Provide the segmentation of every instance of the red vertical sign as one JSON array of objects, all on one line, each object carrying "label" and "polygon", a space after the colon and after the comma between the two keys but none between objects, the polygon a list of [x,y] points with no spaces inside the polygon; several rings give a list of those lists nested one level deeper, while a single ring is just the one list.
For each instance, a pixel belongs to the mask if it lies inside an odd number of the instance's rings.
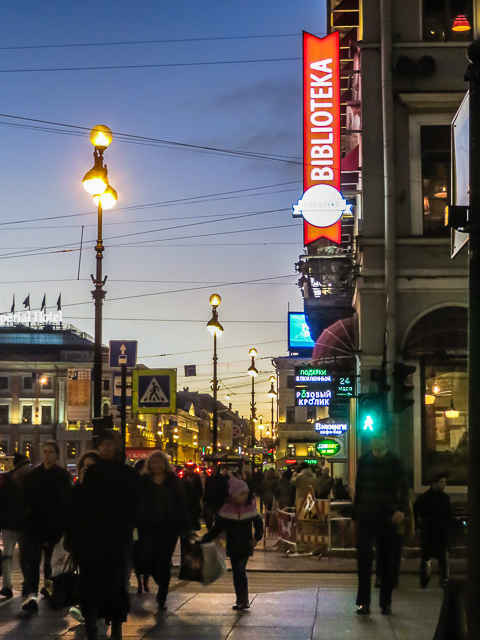
[{"label": "red vertical sign", "polygon": [[[335,32],[322,39],[305,32],[303,36],[304,109],[304,193],[312,186],[323,184],[332,186],[340,191],[341,176],[340,139],[340,86],[339,63],[339,33]],[[304,220],[304,246],[322,237],[329,239],[336,243],[341,244],[341,220],[328,227],[316,227]]]}]

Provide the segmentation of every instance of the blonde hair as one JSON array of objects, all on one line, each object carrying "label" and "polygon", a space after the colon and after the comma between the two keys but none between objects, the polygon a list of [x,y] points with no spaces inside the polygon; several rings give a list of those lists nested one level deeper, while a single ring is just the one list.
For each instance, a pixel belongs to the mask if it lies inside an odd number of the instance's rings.
[{"label": "blonde hair", "polygon": [[152,453],[146,461],[145,468],[145,473],[151,474],[151,470],[150,466],[152,461],[159,458],[163,461],[166,467],[166,473],[171,472],[170,462],[166,454],[162,451],[156,451]]}]

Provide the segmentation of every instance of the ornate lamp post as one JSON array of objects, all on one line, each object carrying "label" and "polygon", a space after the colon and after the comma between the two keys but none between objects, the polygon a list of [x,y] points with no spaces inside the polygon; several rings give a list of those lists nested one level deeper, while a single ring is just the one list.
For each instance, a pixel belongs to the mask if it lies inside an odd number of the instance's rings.
[{"label": "ornate lamp post", "polygon": [[[274,436],[275,432],[274,409],[274,402],[276,402],[278,395],[274,388],[274,384],[276,380],[275,376],[271,376],[268,381],[271,383],[271,387],[267,395],[271,398],[271,424],[272,446],[273,450],[273,443],[276,441]],[[273,459],[273,452],[272,454],[272,461]]]},{"label": "ornate lamp post", "polygon": [[94,167],[86,173],[83,179],[83,185],[86,191],[93,196],[94,203],[98,206],[98,227],[97,242],[95,247],[96,255],[96,276],[91,276],[95,288],[92,294],[95,307],[95,337],[94,360],[94,418],[101,418],[102,414],[101,402],[102,398],[102,308],[106,293],[103,288],[107,278],[102,278],[102,264],[104,248],[102,234],[102,217],[103,209],[111,209],[117,200],[117,193],[108,183],[108,176],[107,167],[104,163],[103,154],[112,140],[112,131],[104,125],[98,125],[91,130],[90,139],[95,148],[94,153]]},{"label": "ornate lamp post", "polygon": [[217,453],[218,435],[218,424],[217,401],[218,382],[217,377],[217,335],[220,335],[225,330],[218,320],[218,313],[217,309],[222,300],[219,294],[211,294],[209,301],[212,306],[212,319],[207,324],[208,330],[213,334],[214,340],[213,369],[213,408],[213,453]]},{"label": "ornate lamp post", "polygon": [[249,352],[251,359],[251,365],[248,369],[248,374],[252,377],[251,406],[251,418],[252,426],[251,424],[252,456],[252,473],[255,468],[255,455],[253,450],[255,445],[255,423],[256,419],[255,396],[255,378],[258,374],[258,371],[255,366],[255,358],[257,355],[257,350],[253,347]]}]

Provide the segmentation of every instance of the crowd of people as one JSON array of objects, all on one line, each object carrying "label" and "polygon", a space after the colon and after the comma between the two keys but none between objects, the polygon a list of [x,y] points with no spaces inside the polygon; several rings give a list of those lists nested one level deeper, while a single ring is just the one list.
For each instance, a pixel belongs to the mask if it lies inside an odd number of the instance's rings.
[{"label": "crowd of people", "polygon": [[[200,544],[211,542],[223,532],[226,536],[226,552],[231,562],[236,599],[234,610],[249,609],[247,564],[255,546],[263,538],[264,524],[260,512],[265,511],[265,525],[274,509],[294,509],[312,487],[317,498],[349,500],[348,490],[331,477],[327,464],[316,472],[306,463],[295,470],[233,471],[215,466],[202,476],[193,464],[187,464],[183,478],[179,477],[162,451],[156,451],[146,460],[133,467],[120,460],[116,431],[106,430],[98,437],[97,450],[85,452],[78,464],[78,478],[74,484],[71,474],[59,465],[59,446],[54,440],[42,443],[42,463],[33,468],[28,457],[15,454],[13,470],[0,476],[0,527],[3,538],[3,585],[0,597],[13,598],[12,572],[14,550],[18,543],[22,577],[23,612],[38,613],[39,596],[52,597],[52,555],[60,540],[78,568],[79,580],[78,606],[71,608],[72,615],[85,623],[88,640],[97,639],[97,621],[102,618],[111,628],[111,638],[119,640],[130,608],[128,589],[132,569],[137,577],[139,594],[149,590],[149,577],[157,584],[156,600],[160,611],[166,609],[173,555],[179,541]],[[417,498],[412,508],[408,486],[400,459],[388,448],[387,431],[383,431],[372,438],[372,451],[359,458],[352,517],[356,524],[358,575],[357,614],[370,614],[372,564],[374,546],[377,554],[376,566],[381,612],[391,614],[392,592],[397,583],[406,524],[410,520],[417,529],[421,545],[420,586],[426,588],[430,578],[431,557],[438,558],[442,586],[449,579],[448,557],[452,525],[449,496],[445,493],[446,475],[438,474],[428,491]],[[205,521],[207,533],[200,539],[201,515]],[[40,590],[40,571],[43,556],[43,585]]]}]

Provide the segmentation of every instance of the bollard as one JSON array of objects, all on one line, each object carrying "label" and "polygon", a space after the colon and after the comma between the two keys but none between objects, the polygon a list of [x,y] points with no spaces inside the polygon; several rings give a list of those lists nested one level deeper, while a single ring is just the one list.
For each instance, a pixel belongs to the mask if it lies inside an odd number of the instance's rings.
[{"label": "bollard", "polygon": [[467,640],[465,603],[466,581],[457,579],[451,579],[447,583],[444,589],[444,595],[439,618],[433,640]]}]

